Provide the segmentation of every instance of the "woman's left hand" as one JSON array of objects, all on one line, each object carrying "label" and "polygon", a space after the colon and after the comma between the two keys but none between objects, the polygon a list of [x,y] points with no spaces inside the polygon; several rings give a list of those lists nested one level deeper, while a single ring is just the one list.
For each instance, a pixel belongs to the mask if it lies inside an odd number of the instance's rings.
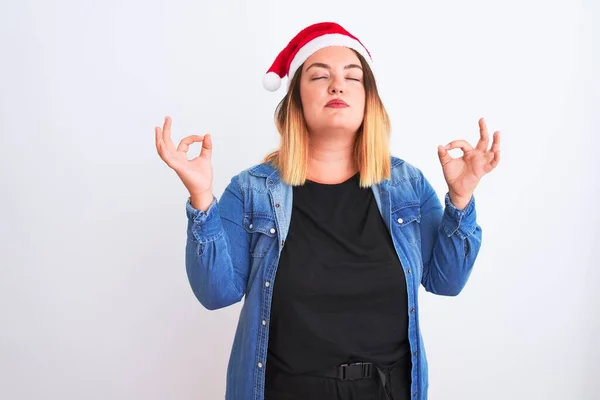
[{"label": "woman's left hand", "polygon": [[[449,196],[451,201],[454,206],[460,209],[464,209],[468,204],[481,178],[493,170],[498,164],[500,160],[500,131],[494,132],[491,149],[488,150],[489,138],[487,127],[483,118],[479,118],[480,138],[474,149],[466,140],[457,140],[450,142],[447,146],[438,146],[438,155],[442,165],[443,173],[449,189]],[[464,154],[458,158],[453,158],[449,155],[448,151],[459,147]]]}]

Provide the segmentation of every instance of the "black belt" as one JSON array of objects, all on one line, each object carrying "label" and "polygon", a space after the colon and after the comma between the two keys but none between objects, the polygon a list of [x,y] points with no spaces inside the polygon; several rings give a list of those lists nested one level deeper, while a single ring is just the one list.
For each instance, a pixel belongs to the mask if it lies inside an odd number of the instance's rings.
[{"label": "black belt", "polygon": [[363,362],[356,362],[358,363],[347,364],[343,364],[331,369],[321,372],[319,372],[319,376],[334,378],[341,380],[351,380],[371,378],[374,376],[374,371],[377,367],[373,363]]},{"label": "black belt", "polygon": [[382,383],[387,399],[392,399],[392,397],[388,390],[386,374],[375,364],[368,362],[356,362],[358,363],[343,364],[331,369],[320,372],[318,375],[324,377],[333,378],[346,381],[347,380],[351,380],[372,378],[375,374],[376,370]]}]

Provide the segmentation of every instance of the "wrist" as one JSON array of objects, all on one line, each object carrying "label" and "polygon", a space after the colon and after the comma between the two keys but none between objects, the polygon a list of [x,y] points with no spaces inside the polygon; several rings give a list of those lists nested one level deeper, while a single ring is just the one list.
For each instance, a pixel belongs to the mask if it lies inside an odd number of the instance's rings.
[{"label": "wrist", "polygon": [[200,193],[190,193],[190,202],[193,207],[198,210],[206,212],[212,203],[214,198],[212,191],[207,191]]},{"label": "wrist", "polygon": [[459,196],[451,192],[449,192],[449,197],[452,204],[455,208],[462,210],[466,208],[472,196],[473,195],[471,195],[467,197],[463,196]]}]

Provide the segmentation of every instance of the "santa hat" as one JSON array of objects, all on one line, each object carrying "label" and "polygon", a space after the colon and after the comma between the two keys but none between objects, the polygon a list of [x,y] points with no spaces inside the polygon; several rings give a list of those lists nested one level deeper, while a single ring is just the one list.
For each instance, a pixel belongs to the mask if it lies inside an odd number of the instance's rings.
[{"label": "santa hat", "polygon": [[279,54],[267,72],[263,77],[263,84],[264,88],[270,91],[276,91],[281,85],[281,79],[287,76],[288,80],[287,84],[289,89],[290,82],[296,71],[310,56],[320,49],[331,46],[343,46],[355,50],[365,58],[367,62],[372,68],[372,62],[370,54],[364,45],[354,36],[337,23],[329,22],[321,22],[309,26],[300,31]]}]

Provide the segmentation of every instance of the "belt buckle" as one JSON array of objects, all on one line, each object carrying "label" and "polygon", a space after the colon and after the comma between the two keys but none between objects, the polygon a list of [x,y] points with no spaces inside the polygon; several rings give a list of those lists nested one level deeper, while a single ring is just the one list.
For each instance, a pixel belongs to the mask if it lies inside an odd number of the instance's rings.
[{"label": "belt buckle", "polygon": [[348,364],[348,363],[340,365],[338,371],[338,378],[342,380],[353,380],[366,378],[370,376],[371,370],[371,363],[358,362],[356,363]]}]

